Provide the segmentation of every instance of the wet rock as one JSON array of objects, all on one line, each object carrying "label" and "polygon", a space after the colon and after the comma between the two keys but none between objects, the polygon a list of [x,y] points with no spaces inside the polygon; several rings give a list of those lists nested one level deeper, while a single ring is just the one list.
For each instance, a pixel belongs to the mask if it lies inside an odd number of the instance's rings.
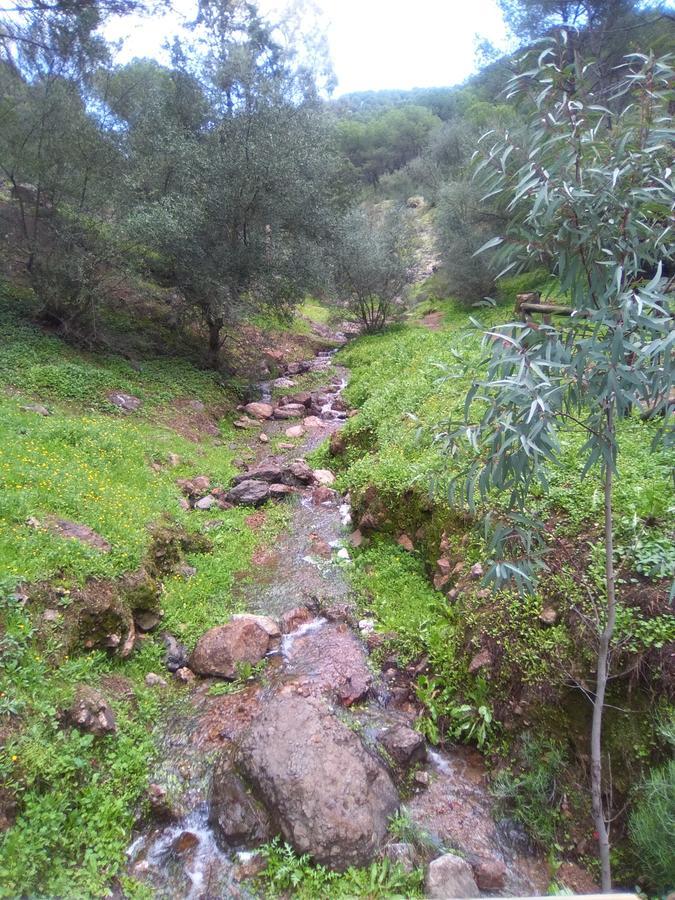
[{"label": "wet rock", "polygon": [[491,653],[486,649],[484,649],[475,654],[470,663],[468,669],[469,674],[473,674],[483,668],[488,668],[492,666],[493,660]]},{"label": "wet rock", "polygon": [[312,404],[312,395],[308,392],[298,392],[290,397],[289,400],[292,403],[301,405],[308,409]]},{"label": "wet rock", "polygon": [[479,891],[470,866],[465,860],[453,854],[448,853],[432,861],[428,867],[425,881],[426,897],[431,898],[470,898],[479,897]]},{"label": "wet rock", "polygon": [[232,621],[241,621],[250,622],[256,625],[263,630],[268,635],[270,642],[270,650],[278,646],[282,633],[278,624],[275,620],[267,616],[244,613],[232,615]]},{"label": "wet rock", "polygon": [[304,460],[299,459],[292,462],[284,469],[282,477],[280,480],[287,484],[298,486],[304,486],[313,483],[314,477],[313,471]]},{"label": "wet rock", "polygon": [[283,484],[272,484],[270,487],[270,497],[274,500],[283,500],[288,496],[295,493],[295,489],[292,486]]},{"label": "wet rock", "polygon": [[116,723],[114,714],[107,700],[101,693],[86,685],[80,685],[76,690],[74,699],[67,712],[67,718],[71,725],[81,731],[90,733],[96,736],[110,735],[116,731]]},{"label": "wet rock", "polygon": [[411,844],[404,842],[390,843],[385,847],[384,856],[394,864],[398,864],[404,871],[409,873],[413,871],[414,867],[414,849]]},{"label": "wet rock", "polygon": [[501,891],[505,888],[507,870],[504,861],[495,857],[488,857],[480,859],[473,864],[473,871],[478,886],[481,891]]},{"label": "wet rock", "polygon": [[271,697],[243,737],[237,752],[237,767],[249,782],[256,796],[266,806],[274,826],[299,854],[309,853],[316,862],[338,869],[367,864],[374,857],[386,835],[388,820],[398,807],[397,793],[385,767],[366,752],[358,736],[336,718],[325,704],[315,698],[302,698],[288,691]]},{"label": "wet rock", "polygon": [[267,862],[264,856],[259,853],[254,854],[247,854],[245,859],[236,865],[233,872],[233,877],[238,881],[248,880],[256,877],[262,873],[267,867]]},{"label": "wet rock", "polygon": [[27,404],[20,407],[21,411],[31,412],[43,416],[48,416],[51,414],[49,409],[45,406],[40,404]]},{"label": "wet rock", "polygon": [[199,837],[191,831],[183,831],[174,841],[171,847],[171,852],[179,856],[192,856],[199,844]]},{"label": "wet rock", "polygon": [[271,404],[263,402],[252,402],[245,405],[244,408],[244,412],[258,420],[271,419],[273,416],[274,410]]},{"label": "wet rock", "polygon": [[287,634],[295,631],[303,625],[313,620],[315,616],[308,608],[303,606],[294,608],[283,613],[280,621],[281,633]]},{"label": "wet rock", "polygon": [[404,725],[394,725],[378,736],[378,741],[395,763],[403,767],[407,767],[424,761],[426,757],[426,745],[423,736],[418,732]]},{"label": "wet rock", "polygon": [[430,783],[431,779],[429,773],[425,771],[417,771],[414,775],[414,781],[422,787],[427,787]]},{"label": "wet rock", "polygon": [[313,473],[314,480],[320,484],[326,486],[332,485],[335,481],[335,475],[330,470],[324,469],[315,469]]},{"label": "wet rock", "polygon": [[178,641],[175,637],[168,632],[163,632],[162,637],[166,652],[165,661],[166,668],[171,672],[175,672],[187,665],[189,653],[186,646]]},{"label": "wet rock", "polygon": [[325,486],[321,485],[314,489],[312,493],[312,500],[315,505],[319,505],[336,500],[338,496],[337,492]]},{"label": "wet rock", "polygon": [[286,388],[295,386],[296,382],[295,382],[290,378],[283,376],[278,378],[273,381],[273,386],[277,388]]},{"label": "wet rock", "polygon": [[254,665],[263,659],[269,648],[270,636],[262,626],[251,618],[234,619],[226,625],[211,628],[200,637],[190,658],[189,667],[198,674],[233,679],[237,674],[237,663],[248,663]]},{"label": "wet rock", "polygon": [[111,392],[106,395],[109,402],[125,412],[132,412],[138,409],[141,405],[141,400],[133,395],[126,394],[122,392]]},{"label": "wet rock", "polygon": [[269,818],[265,809],[253,796],[242,779],[235,771],[230,760],[229,753],[220,757],[213,770],[210,789],[208,822],[213,829],[218,844],[224,851],[233,846],[264,842],[271,837]]},{"label": "wet rock", "polygon": [[263,481],[269,483],[277,483],[282,481],[282,470],[280,466],[272,462],[264,462],[237,476],[233,480],[233,485],[238,485],[244,481],[251,480]]},{"label": "wet rock", "polygon": [[219,503],[216,498],[210,494],[198,500],[195,504],[195,508],[203,511],[211,509],[211,508]]},{"label": "wet rock", "polygon": [[280,420],[298,418],[304,417],[306,412],[304,405],[300,404],[285,404],[287,405],[277,407],[274,411],[274,418]]},{"label": "wet rock", "polygon": [[397,540],[398,545],[402,547],[405,551],[412,552],[414,549],[414,545],[412,539],[406,534],[401,534]]},{"label": "wet rock", "polygon": [[228,492],[226,496],[226,501],[236,505],[245,505],[258,506],[265,502],[270,496],[270,490],[269,486],[266,482],[256,480],[248,479],[239,483]]},{"label": "wet rock", "polygon": [[172,807],[168,798],[168,793],[165,788],[155,783],[152,783],[148,785],[147,794],[150,809],[154,817],[161,821],[169,821],[176,818],[176,812]]},{"label": "wet rock", "polygon": [[363,645],[347,625],[330,623],[323,626],[320,630],[295,636],[286,651],[287,671],[306,677],[306,683],[314,693],[328,695],[337,700],[341,705],[348,706],[364,698],[372,687],[373,677]]},{"label": "wet rock", "polygon": [[165,679],[153,672],[150,672],[146,674],[144,681],[147,686],[152,687],[166,687],[167,683]]},{"label": "wet rock", "polygon": [[285,430],[285,436],[292,438],[298,438],[303,436],[306,432],[305,427],[301,425],[297,425],[289,428]]},{"label": "wet rock", "polygon": [[350,408],[344,399],[338,396],[332,403],[332,409],[338,411],[345,412]]}]

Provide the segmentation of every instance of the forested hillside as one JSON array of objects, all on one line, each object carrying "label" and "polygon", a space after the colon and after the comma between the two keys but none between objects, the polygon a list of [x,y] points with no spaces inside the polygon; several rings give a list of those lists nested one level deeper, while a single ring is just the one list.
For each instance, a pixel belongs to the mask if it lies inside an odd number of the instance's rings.
[{"label": "forested hillside", "polygon": [[0,897],[423,897],[520,896],[623,890],[656,899],[675,889],[675,676],[672,307],[675,285],[673,138],[675,16],[669,4],[614,0],[497,0],[514,49],[505,57],[483,42],[478,70],[460,85],[336,95],[325,37],[303,24],[302,5],[274,18],[241,0],[200,0],[186,26],[169,34],[166,56],[125,62],[107,36],[110,24],[141,15],[149,30],[174,20],[170,0],[31,0],[0,11]]}]

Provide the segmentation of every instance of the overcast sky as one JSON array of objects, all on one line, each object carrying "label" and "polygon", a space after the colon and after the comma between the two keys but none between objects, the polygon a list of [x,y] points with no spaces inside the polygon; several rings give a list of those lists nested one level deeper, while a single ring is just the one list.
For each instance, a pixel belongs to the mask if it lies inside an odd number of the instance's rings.
[{"label": "overcast sky", "polygon": [[[452,85],[463,81],[475,69],[475,37],[478,32],[502,49],[506,46],[505,28],[495,0],[415,0],[411,4],[389,0],[314,0],[328,37],[333,64],[338,81],[337,94],[370,89],[423,87]],[[141,19],[130,17],[110,24],[105,31],[110,39],[124,39],[119,61],[126,61],[137,56],[152,56],[163,59],[162,45],[194,12],[193,0],[174,0],[174,12],[161,18]],[[283,0],[261,0],[258,5],[263,14],[272,14],[284,5]]]}]

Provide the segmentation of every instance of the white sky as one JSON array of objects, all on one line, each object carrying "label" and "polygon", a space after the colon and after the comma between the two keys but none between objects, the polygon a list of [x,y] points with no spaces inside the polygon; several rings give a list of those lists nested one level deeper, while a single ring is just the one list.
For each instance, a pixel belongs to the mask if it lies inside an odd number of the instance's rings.
[{"label": "white sky", "polygon": [[[453,85],[462,81],[475,70],[475,34],[480,34],[502,49],[507,47],[506,30],[495,0],[416,0],[412,3],[393,0],[314,0],[327,34],[334,68],[338,81],[336,95],[352,91]],[[109,23],[105,31],[110,40],[124,39],[118,58],[122,63],[138,56],[151,56],[163,59],[162,44],[195,12],[193,0],[173,0],[174,12],[161,17],[139,19],[132,17]],[[272,14],[285,5],[283,0],[260,0],[258,6],[263,14]]]}]

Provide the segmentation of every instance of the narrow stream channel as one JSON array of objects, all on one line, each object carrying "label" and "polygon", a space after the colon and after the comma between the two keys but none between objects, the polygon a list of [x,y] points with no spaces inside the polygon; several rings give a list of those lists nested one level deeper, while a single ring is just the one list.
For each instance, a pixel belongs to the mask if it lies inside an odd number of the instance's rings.
[{"label": "narrow stream channel", "polygon": [[[175,814],[171,821],[154,820],[138,832],[128,850],[129,873],[150,885],[160,898],[245,898],[253,895],[245,877],[252,847],[222,851],[208,823],[209,778],[215,755],[236,738],[256,714],[261,698],[283,681],[291,681],[303,695],[338,690],[344,707],[339,714],[352,720],[367,745],[374,745],[377,732],[394,724],[413,725],[417,710],[414,703],[389,690],[387,677],[370,669],[366,646],[355,624],[346,569],[350,565],[347,541],[350,516],[344,497],[318,501],[309,487],[297,497],[288,529],[265,554],[264,565],[256,566],[253,580],[240,588],[249,610],[276,619],[301,606],[313,611],[313,617],[283,637],[280,649],[270,655],[265,674],[257,682],[236,693],[214,696],[208,692],[213,682],[201,681],[175,705],[158,728],[158,761],[151,781],[165,793]],[[462,747],[443,752],[429,750],[423,770],[426,774],[405,804],[411,819],[429,834],[439,847],[459,849],[470,861],[487,857],[506,867],[505,887],[497,893],[504,896],[544,892],[549,877],[544,862],[533,855],[522,832],[513,822],[496,822],[481,755]],[[279,462],[308,453],[342,425],[347,413],[332,408],[347,382],[347,372],[337,368],[337,374],[317,392],[324,426],[308,433],[302,444],[288,454],[271,456],[261,445],[259,458]],[[313,369],[329,368],[333,353],[322,353],[312,364]],[[263,399],[270,401],[274,385],[270,381],[259,386]],[[287,426],[287,421],[266,426],[270,432]],[[366,700],[352,706],[352,693]]]}]

